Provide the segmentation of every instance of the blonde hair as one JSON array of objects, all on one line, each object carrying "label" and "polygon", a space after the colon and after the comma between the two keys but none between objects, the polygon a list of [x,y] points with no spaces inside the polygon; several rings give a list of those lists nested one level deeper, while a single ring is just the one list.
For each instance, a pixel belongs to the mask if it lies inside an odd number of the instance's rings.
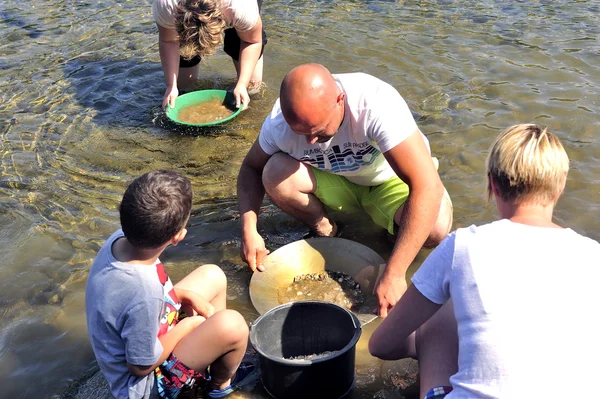
[{"label": "blonde hair", "polygon": [[225,26],[220,0],[183,0],[178,3],[174,14],[176,29],[178,33],[180,41],[180,55],[185,59],[190,59],[196,56],[203,57],[213,55],[216,49],[223,40],[223,33]]},{"label": "blonde hair", "polygon": [[557,201],[564,188],[569,168],[569,159],[559,139],[545,128],[534,124],[518,124],[510,127],[500,134],[492,145],[486,161],[486,166],[488,178],[487,189],[488,202],[492,200],[494,195],[491,185],[492,180],[497,188],[501,199],[519,204],[525,202],[534,202],[543,205],[553,204]]}]

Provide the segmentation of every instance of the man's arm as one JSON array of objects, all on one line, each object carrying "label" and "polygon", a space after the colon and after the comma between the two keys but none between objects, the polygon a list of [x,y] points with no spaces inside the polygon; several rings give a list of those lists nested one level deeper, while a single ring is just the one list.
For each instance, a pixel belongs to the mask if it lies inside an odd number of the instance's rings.
[{"label": "man's arm", "polygon": [[399,218],[396,213],[395,221],[399,227],[395,245],[384,271],[377,284],[376,291],[379,302],[379,313],[380,317],[386,317],[389,309],[393,307],[406,290],[406,271],[432,231],[438,215],[444,191],[443,185],[433,163],[429,152],[418,128],[405,140],[385,153],[385,158],[396,173],[409,187],[410,191]]},{"label": "man's arm", "polygon": [[244,107],[247,107],[250,100],[247,91],[247,87],[250,81],[253,72],[260,57],[262,46],[262,21],[260,17],[253,28],[247,31],[237,32],[241,41],[240,46],[239,69],[240,67],[238,81],[234,90],[234,95],[236,99],[236,105],[239,109],[242,101]]},{"label": "man's arm", "polygon": [[168,104],[173,108],[178,94],[177,82],[179,71],[179,40],[177,32],[172,29],[168,29],[158,25],[159,37],[159,53],[165,80],[166,88],[162,104],[163,109]]},{"label": "man's arm", "polygon": [[369,341],[369,352],[374,356],[386,360],[395,360],[406,357],[406,353],[410,350],[407,347],[407,341],[412,333],[435,314],[441,306],[429,300],[416,289],[414,285],[408,288],[406,292],[398,302],[389,315],[377,328],[372,335]]},{"label": "man's arm", "polygon": [[269,252],[265,247],[264,241],[258,233],[257,227],[259,210],[264,197],[265,191],[262,179],[262,173],[265,166],[270,157],[270,155],[263,151],[257,138],[243,161],[238,177],[237,186],[237,190],[242,232],[241,230],[242,241],[241,254],[242,260],[248,263],[252,271],[258,270],[263,271],[262,260]]}]

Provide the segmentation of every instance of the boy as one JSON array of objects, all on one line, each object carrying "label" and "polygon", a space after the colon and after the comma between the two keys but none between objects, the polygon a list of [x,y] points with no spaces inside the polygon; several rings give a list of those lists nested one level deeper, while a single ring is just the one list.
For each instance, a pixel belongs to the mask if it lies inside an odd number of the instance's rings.
[{"label": "boy", "polygon": [[589,390],[598,375],[600,350],[598,321],[594,315],[600,306],[600,296],[596,295],[600,272],[600,243],[553,223],[553,210],[564,189],[569,168],[569,159],[559,139],[545,128],[532,124],[510,126],[496,140],[490,150],[486,164],[488,200],[494,199],[501,219],[485,225],[462,228],[450,234],[429,256],[412,278],[412,285],[371,337],[368,348],[374,356],[390,360],[410,356],[419,358],[422,398],[499,398],[582,397],[595,396]]},{"label": "boy", "polygon": [[[128,186],[120,205],[121,228],[108,239],[100,250],[91,268],[86,289],[86,309],[88,332],[97,361],[109,384],[115,398],[176,398],[183,387],[190,387],[199,380],[209,379],[209,398],[224,397],[239,387],[257,379],[258,371],[253,364],[240,364],[245,353],[248,337],[248,325],[238,312],[226,309],[226,277],[219,267],[214,265],[201,266],[173,286],[158,257],[168,245],[176,245],[183,240],[187,232],[185,228],[191,212],[192,193],[190,180],[173,171],[152,171],[136,179]],[[205,372],[210,365],[210,378]],[[179,317],[183,312],[188,317]]]}]

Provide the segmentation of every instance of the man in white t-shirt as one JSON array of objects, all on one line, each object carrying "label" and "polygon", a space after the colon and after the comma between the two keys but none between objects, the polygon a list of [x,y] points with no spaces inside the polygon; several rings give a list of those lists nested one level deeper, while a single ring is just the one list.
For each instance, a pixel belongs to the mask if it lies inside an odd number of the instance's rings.
[{"label": "man in white t-shirt", "polygon": [[224,50],[232,59],[238,75],[237,83],[233,91],[237,107],[247,107],[250,101],[249,92],[257,91],[262,83],[263,65],[263,51],[267,41],[260,14],[262,0],[152,0],[152,9],[154,18],[158,26],[159,36],[159,53],[167,87],[163,99],[162,108],[168,104],[173,107],[179,92],[178,87],[187,88],[193,87],[198,75],[199,64],[202,57],[212,55],[219,44],[224,41]]},{"label": "man in white t-shirt", "polygon": [[372,76],[362,73],[332,75],[323,65],[305,64],[293,69],[282,82],[280,96],[264,123],[259,136],[244,160],[238,178],[238,196],[242,226],[242,258],[254,270],[263,271],[262,259],[268,252],[257,228],[257,216],[265,191],[277,206],[305,224],[318,236],[336,236],[337,225],[327,214],[325,207],[346,212],[366,212],[376,223],[397,236],[396,245],[376,288],[380,315],[384,318],[406,289],[405,272],[422,246],[436,246],[449,231],[452,223],[452,206],[432,160],[427,139],[419,130],[405,101],[392,86]]},{"label": "man in white t-shirt", "polygon": [[413,356],[419,359],[421,396],[427,398],[568,398],[597,397],[591,386],[600,373],[600,327],[595,315],[600,307],[600,297],[597,293],[600,276],[600,243],[553,223],[553,210],[565,186],[569,165],[568,157],[558,138],[544,128],[533,124],[511,126],[500,135],[490,149],[487,163],[488,197],[496,203],[501,219],[485,225],[462,228],[451,233],[428,257],[412,278],[413,284],[373,334],[369,342],[369,350],[374,356],[387,360]]}]

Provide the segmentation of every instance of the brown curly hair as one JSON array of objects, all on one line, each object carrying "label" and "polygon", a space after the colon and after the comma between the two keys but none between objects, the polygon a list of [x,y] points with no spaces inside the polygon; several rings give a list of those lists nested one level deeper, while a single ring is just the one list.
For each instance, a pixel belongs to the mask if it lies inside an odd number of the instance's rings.
[{"label": "brown curly hair", "polygon": [[176,29],[179,35],[180,43],[180,53],[183,58],[188,59],[198,56],[202,57],[209,56],[215,53],[216,47],[220,45],[223,40],[222,34],[224,30],[225,26],[220,0],[181,0],[176,7],[174,16],[175,20]]}]

